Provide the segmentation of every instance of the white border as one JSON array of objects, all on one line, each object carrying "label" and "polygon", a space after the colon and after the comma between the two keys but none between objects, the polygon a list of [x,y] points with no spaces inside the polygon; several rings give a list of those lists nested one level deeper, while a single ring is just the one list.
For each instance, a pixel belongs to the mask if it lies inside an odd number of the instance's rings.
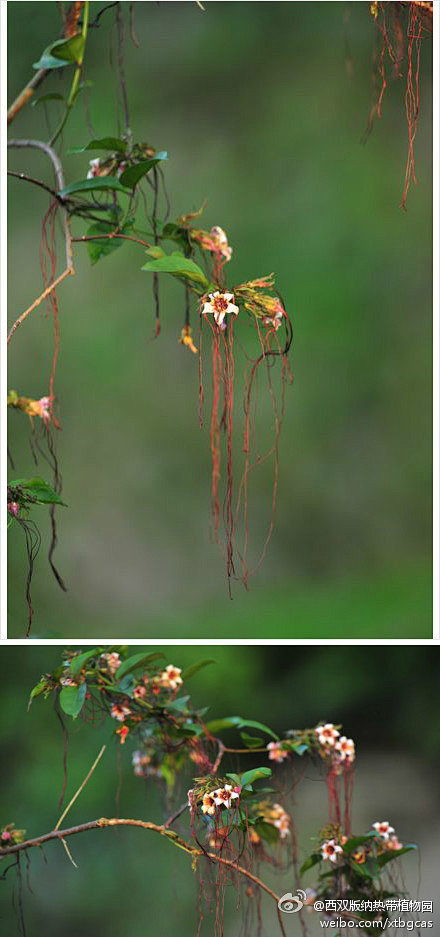
[{"label": "white border", "polygon": [[[439,200],[440,122],[440,17],[439,4],[434,2],[433,35],[433,186],[434,207],[433,230],[433,482],[433,638],[440,641],[440,420],[440,379],[439,368],[440,346],[440,299],[439,276],[440,238]],[[220,639],[166,639],[159,638],[135,639],[124,638],[62,639],[35,639],[35,643],[43,645],[54,644],[92,646],[106,644],[155,645],[172,646],[182,644],[201,646],[244,645],[363,645],[430,645],[431,639]],[[6,164],[7,58],[7,0],[0,0],[0,202],[1,236],[0,285],[2,337],[6,335],[7,279],[6,191],[7,187]],[[6,405],[7,387],[6,340],[0,341],[0,473],[0,531],[5,534],[7,521],[5,492],[7,476]],[[7,560],[5,544],[6,538],[4,534],[1,538],[0,574],[0,643],[6,642],[12,646],[29,646],[29,639],[7,639]]]}]

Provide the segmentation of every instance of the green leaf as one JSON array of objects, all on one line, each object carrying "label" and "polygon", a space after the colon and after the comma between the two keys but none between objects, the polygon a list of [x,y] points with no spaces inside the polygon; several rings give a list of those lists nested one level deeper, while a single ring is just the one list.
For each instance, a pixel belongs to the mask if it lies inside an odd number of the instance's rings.
[{"label": "green leaf", "polygon": [[127,144],[123,139],[114,137],[106,137],[99,139],[94,139],[82,146],[74,146],[69,149],[69,154],[75,154],[84,152],[88,150],[109,150],[113,152],[125,153]]},{"label": "green leaf", "polygon": [[376,836],[376,832],[369,832],[369,833],[359,836],[349,838],[343,846],[343,852],[347,855]]},{"label": "green leaf", "polygon": [[321,861],[322,856],[318,853],[312,853],[305,861],[302,865],[299,872],[300,876],[301,876],[307,871]]},{"label": "green leaf", "polygon": [[85,38],[82,34],[76,34],[67,40],[63,39],[58,40],[50,44],[43,52],[38,62],[33,64],[33,69],[51,69],[63,67],[72,64],[80,64],[84,50]]},{"label": "green leaf", "polygon": [[69,185],[57,194],[62,198],[66,198],[67,196],[81,192],[92,192],[106,190],[112,190],[130,195],[130,190],[121,185],[119,180],[112,176],[103,176],[78,181]]},{"label": "green leaf", "polygon": [[167,159],[167,152],[162,152],[157,154],[154,158],[142,161],[130,166],[122,173],[120,177],[122,184],[130,188],[134,188],[139,181],[159,162]]},{"label": "green leaf", "polygon": [[75,719],[76,719],[80,712],[84,704],[87,688],[86,682],[78,686],[69,686],[63,687],[59,695],[59,702],[63,712]]},{"label": "green leaf", "polygon": [[226,729],[235,727],[239,729],[254,728],[264,732],[271,736],[274,740],[278,741],[279,737],[266,725],[254,720],[246,720],[239,716],[232,716],[214,720],[213,720],[207,724],[207,728],[213,733]]},{"label": "green leaf", "polygon": [[[124,244],[124,239],[115,237],[111,238],[108,237],[87,242],[87,250],[92,264],[96,264],[101,257],[109,255],[119,248]],[[92,224],[88,229],[86,236],[91,236],[95,238],[100,234],[109,234],[115,230],[115,224],[105,221]],[[118,233],[125,233],[132,228],[132,224],[127,224]]]},{"label": "green leaf", "polygon": [[262,738],[252,736],[245,732],[241,732],[240,734],[243,741],[247,748],[251,749],[255,748],[259,748],[264,746],[264,742]]},{"label": "green leaf", "polygon": [[33,699],[42,694],[48,687],[47,681],[44,677],[32,688],[29,698],[28,705],[27,709],[29,710],[32,703]]},{"label": "green leaf", "polygon": [[243,787],[248,784],[253,784],[257,780],[264,777],[266,778],[272,776],[272,770],[267,767],[260,767],[262,768],[251,769],[245,772],[241,775],[241,779],[240,784]]},{"label": "green leaf", "polygon": [[277,844],[280,838],[278,829],[272,824],[268,823],[264,821],[258,821],[255,825],[255,829],[260,837],[271,845]]},{"label": "green leaf", "polygon": [[180,252],[174,252],[170,255],[166,255],[155,260],[147,262],[141,269],[146,272],[169,273],[178,278],[191,281],[200,284],[205,288],[209,287],[209,282],[202,270],[195,262],[186,257]]},{"label": "green leaf", "polygon": [[399,857],[406,853],[417,849],[417,846],[414,844],[408,844],[408,845],[397,850],[390,850],[389,852],[381,854],[377,858],[377,863],[380,868],[387,864],[394,859]]},{"label": "green leaf", "polygon": [[9,486],[13,488],[18,486],[28,491],[38,504],[58,504],[66,506],[60,497],[49,484],[39,477],[35,477],[30,479],[20,479],[9,482]]},{"label": "green leaf", "polygon": [[59,100],[63,101],[65,100],[63,95],[59,93],[48,93],[33,99],[31,103],[31,107],[35,107],[41,103],[51,100]]},{"label": "green leaf", "polygon": [[254,720],[244,720],[242,719],[240,723],[239,728],[253,728],[264,732],[270,735],[273,739],[277,741],[279,740],[279,736],[274,733],[273,730],[264,724]]},{"label": "green leaf", "polygon": [[177,699],[172,700],[166,704],[166,710],[173,710],[179,712],[185,712],[187,708],[187,704],[190,698],[189,695],[184,696]]},{"label": "green leaf", "polygon": [[158,245],[154,245],[146,250],[146,253],[154,259],[157,259],[166,256],[165,251]]},{"label": "green leaf", "polygon": [[203,659],[190,665],[182,672],[181,677],[184,682],[204,667],[217,662],[213,659]]},{"label": "green leaf", "polygon": [[75,677],[84,666],[90,658],[98,654],[99,650],[96,648],[92,648],[94,649],[79,654],[72,659],[69,666],[70,672]]},{"label": "green leaf", "polygon": [[132,695],[134,689],[136,684],[135,677],[131,674],[126,674],[118,683],[118,689],[119,691],[128,695]]},{"label": "green leaf", "polygon": [[159,658],[163,658],[164,654],[159,652],[147,654],[141,653],[129,657],[122,663],[118,669],[117,674],[118,681],[120,681],[123,676],[144,666],[154,660]]}]

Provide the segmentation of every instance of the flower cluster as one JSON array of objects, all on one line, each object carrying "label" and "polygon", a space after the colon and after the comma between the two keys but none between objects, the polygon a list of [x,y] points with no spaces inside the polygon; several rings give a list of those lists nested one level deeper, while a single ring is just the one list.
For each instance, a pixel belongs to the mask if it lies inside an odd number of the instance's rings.
[{"label": "flower cluster", "polygon": [[223,807],[229,809],[237,805],[240,797],[241,789],[239,786],[235,786],[225,783],[223,786],[210,791],[208,790],[197,790],[196,788],[188,790],[188,805],[193,812],[200,806],[201,811],[204,815],[213,816],[217,814],[219,809]]},{"label": "flower cluster", "polygon": [[87,173],[87,179],[91,179],[99,177],[104,177],[115,174],[119,177],[127,167],[127,161],[113,156],[108,158],[95,158],[89,161],[89,169]]},{"label": "flower cluster", "polygon": [[355,758],[355,744],[352,739],[340,734],[339,730],[333,723],[325,723],[316,727],[315,731],[321,757],[331,760],[333,766],[336,768],[354,763]]}]

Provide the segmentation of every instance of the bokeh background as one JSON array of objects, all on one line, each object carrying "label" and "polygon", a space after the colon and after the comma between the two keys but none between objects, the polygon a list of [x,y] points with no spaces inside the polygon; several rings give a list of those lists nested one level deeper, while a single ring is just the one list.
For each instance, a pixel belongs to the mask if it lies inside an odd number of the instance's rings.
[{"label": "bokeh background", "polygon": [[[353,808],[353,828],[361,832],[377,819],[388,819],[404,841],[419,843],[420,850],[403,858],[402,865],[410,895],[436,901],[432,937],[440,935],[438,865],[440,822],[438,783],[440,751],[439,656],[428,646],[379,646],[209,647],[209,655],[217,662],[195,675],[189,688],[196,707],[208,705],[210,718],[231,715],[263,720],[277,731],[314,725],[320,718],[340,723],[358,745]],[[105,934],[109,937],[135,937],[153,930],[163,937],[195,935],[197,884],[185,855],[157,837],[135,829],[116,832],[90,832],[69,841],[78,870],[71,866],[61,846],[48,844],[44,856],[33,851],[30,873],[31,894],[25,886],[24,903],[28,937],[49,937]],[[0,654],[1,718],[0,731],[3,770],[0,777],[1,823],[13,821],[33,836],[53,828],[61,812],[57,805],[62,783],[63,737],[51,701],[36,700],[26,714],[28,693],[43,672],[56,668],[63,654],[59,647],[28,645],[24,647],[3,647]],[[76,791],[104,742],[109,743],[100,765],[70,812],[69,825],[116,813],[115,798],[118,787],[117,750],[121,753],[121,790],[119,814],[163,822],[163,807],[154,783],[133,777],[130,740],[122,747],[110,737],[114,726],[95,727],[71,723],[67,799]],[[297,789],[293,810],[302,858],[310,853],[311,841],[326,819],[326,786],[310,765]],[[12,905],[14,872],[0,883],[0,918],[2,934],[15,934],[15,918]],[[207,655],[206,648],[182,646],[152,649],[165,651],[166,661],[183,667]],[[232,889],[226,899],[226,937],[239,937],[241,914],[235,910],[236,894]],[[277,930],[271,901],[263,897],[264,935],[271,937]],[[292,889],[290,874],[271,873],[267,880],[280,895]],[[300,933],[293,915],[285,922],[288,935]],[[213,920],[208,915],[201,935],[213,935]],[[261,765],[261,754],[248,757],[248,767]],[[311,937],[323,931],[311,922]]]},{"label": "bokeh background", "polygon": [[[289,389],[281,447],[278,522],[266,561],[247,594],[237,586],[229,602],[223,559],[209,539],[209,440],[197,427],[197,361],[177,342],[184,314],[178,283],[163,289],[163,335],[152,344],[153,314],[149,277],[140,271],[143,250],[129,243],[91,268],[84,245],[74,251],[77,276],[59,289],[62,340],[56,384],[62,423],[58,446],[68,509],[60,511],[58,564],[70,591],[60,593],[46,562],[47,518],[40,512],[44,544],[34,575],[35,636],[222,637],[431,637],[431,332],[432,76],[430,36],[423,41],[420,121],[416,147],[418,187],[410,193],[406,214],[400,207],[407,143],[403,79],[389,82],[382,115],[365,147],[360,142],[370,108],[376,29],[367,3],[207,3],[204,14],[195,3],[135,3],[138,49],[127,41],[126,64],[133,135],[169,152],[166,175],[174,217],[208,200],[203,223],[223,225],[235,250],[228,272],[231,284],[274,271],[294,324],[294,386]],[[85,78],[91,82],[88,130],[85,93],[65,131],[62,150],[117,131],[120,106],[115,68],[114,10],[108,10],[90,32]],[[9,288],[11,321],[29,304],[42,286],[38,255],[41,217],[49,205],[44,192],[10,179]],[[60,30],[56,3],[9,3],[9,97],[11,101],[32,73],[31,65]],[[47,392],[53,343],[52,324],[42,308],[27,321],[10,346],[9,386],[36,398]],[[22,531],[13,529],[10,536],[9,636],[21,636],[26,618],[24,598],[25,563]],[[250,510],[252,542],[257,550],[264,536],[270,492],[270,471],[263,468],[252,484]],[[46,117],[53,128],[57,101],[22,110],[10,131],[17,137],[49,137]],[[23,416],[11,414],[10,443],[19,476],[35,474]],[[12,152],[10,166],[52,181],[50,170],[41,154]],[[85,177],[88,157],[64,155],[68,182]],[[39,92],[65,90],[68,77],[57,74]],[[262,409],[263,431],[269,427],[270,411]],[[103,7],[92,2],[92,20]]]}]

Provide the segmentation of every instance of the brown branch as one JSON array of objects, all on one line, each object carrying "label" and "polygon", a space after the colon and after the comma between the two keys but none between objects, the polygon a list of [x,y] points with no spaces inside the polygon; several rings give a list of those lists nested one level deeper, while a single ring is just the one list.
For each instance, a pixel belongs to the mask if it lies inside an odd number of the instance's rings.
[{"label": "brown branch", "polygon": [[52,197],[58,200],[61,204],[65,205],[65,200],[60,196],[58,192],[53,189],[45,183],[39,180],[24,173],[11,170],[7,170],[7,175],[30,183],[41,188],[45,191],[52,195]]},{"label": "brown branch", "polygon": [[[19,853],[35,847],[39,847],[52,840],[58,840],[62,841],[66,838],[90,830],[121,826],[132,826],[155,832],[167,838],[172,844],[186,852],[194,858],[205,857],[216,863],[231,869],[251,881],[270,896],[277,903],[277,911],[280,897],[256,875],[233,861],[193,846],[165,825],[160,825],[147,821],[133,819],[111,818],[100,818],[92,821],[61,830],[55,830],[35,838],[27,840],[22,843],[0,849],[0,858]],[[284,936],[282,920],[279,916],[281,930]]]},{"label": "brown branch", "polygon": [[135,237],[116,232],[111,232],[107,234],[101,234],[88,236],[86,235],[72,238],[72,243],[78,243],[99,240],[118,238],[132,241],[148,248],[152,246],[151,244]]},{"label": "brown branch", "polygon": [[42,84],[48,73],[48,69],[39,69],[25,87],[22,90],[7,111],[7,124],[9,125],[14,119],[17,114],[27,102],[34,94],[38,87]]},{"label": "brown branch", "polygon": [[[13,334],[23,322],[57,287],[65,279],[75,273],[72,255],[72,244],[69,213],[65,205],[63,205],[66,264],[65,270],[50,284],[43,291],[37,298],[14,322],[8,334],[7,343],[11,341]],[[64,172],[60,158],[50,145],[42,141],[30,139],[12,139],[7,142],[8,148],[32,148],[41,150],[52,162],[58,190],[64,189],[65,185]]]}]

